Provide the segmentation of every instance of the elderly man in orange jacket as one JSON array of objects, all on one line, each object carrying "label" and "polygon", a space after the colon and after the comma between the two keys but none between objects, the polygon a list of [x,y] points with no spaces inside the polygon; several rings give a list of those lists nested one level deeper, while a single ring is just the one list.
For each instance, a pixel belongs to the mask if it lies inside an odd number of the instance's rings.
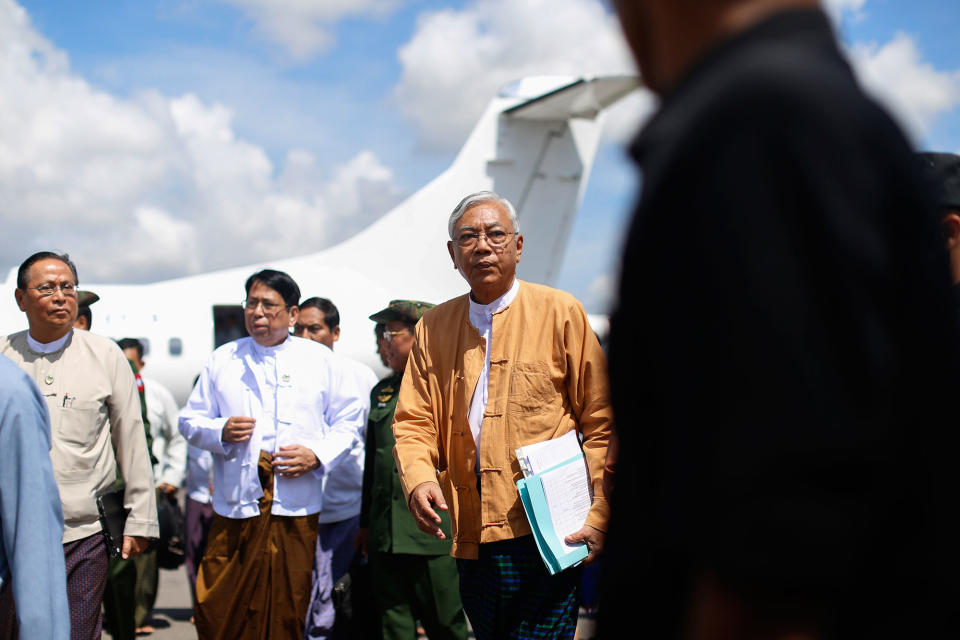
[{"label": "elderly man in orange jacket", "polygon": [[463,604],[477,638],[528,637],[572,637],[576,626],[581,568],[573,568],[551,576],[540,558],[515,483],[523,476],[513,451],[518,447],[555,438],[574,430],[580,434],[594,492],[593,504],[583,528],[567,539],[588,544],[590,563],[602,549],[609,511],[601,484],[611,421],[605,358],[581,305],[570,294],[515,279],[523,247],[514,206],[493,192],[481,192],[465,197],[450,215],[448,248],[455,267],[470,285],[470,292],[428,311],[419,324],[401,388],[394,424],[396,462],[410,509],[422,530],[442,538],[437,510],[450,510],[452,525],[452,555],[457,558]]}]

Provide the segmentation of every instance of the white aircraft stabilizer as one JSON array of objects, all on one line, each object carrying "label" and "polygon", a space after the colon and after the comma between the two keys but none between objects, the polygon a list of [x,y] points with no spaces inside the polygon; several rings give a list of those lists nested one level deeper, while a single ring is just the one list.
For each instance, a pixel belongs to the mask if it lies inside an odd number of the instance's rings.
[{"label": "white aircraft stabilizer", "polygon": [[[369,315],[385,307],[391,299],[415,299],[439,303],[466,292],[466,284],[453,267],[446,249],[448,215],[466,194],[481,190],[494,190],[515,204],[526,245],[517,275],[525,280],[552,285],[556,280],[574,218],[578,210],[594,159],[600,133],[600,112],[638,86],[638,79],[628,76],[587,78],[530,77],[508,85],[493,99],[449,169],[361,232],[335,246],[310,255],[250,265],[149,284],[127,285],[94,284],[83,281],[83,264],[77,264],[82,288],[96,292],[101,298],[93,307],[93,331],[113,338],[134,337],[147,341],[146,374],[166,385],[182,405],[211,350],[243,328],[241,304],[245,279],[257,270],[268,267],[287,272],[298,282],[303,297],[320,296],[333,300],[341,313],[341,337],[334,350],[385,372],[378,359]],[[16,267],[0,287],[0,332],[9,333],[26,328],[26,318],[15,305]]]}]

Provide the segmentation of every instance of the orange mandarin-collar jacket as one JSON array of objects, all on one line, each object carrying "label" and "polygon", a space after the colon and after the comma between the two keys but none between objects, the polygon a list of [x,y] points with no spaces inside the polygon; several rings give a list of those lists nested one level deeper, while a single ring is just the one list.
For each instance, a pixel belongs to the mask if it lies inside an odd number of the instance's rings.
[{"label": "orange mandarin-collar jacket", "polygon": [[606,360],[581,304],[568,293],[521,281],[517,297],[508,307],[493,315],[492,346],[489,379],[489,396],[481,431],[480,470],[482,500],[477,490],[476,447],[466,416],[485,360],[485,343],[470,322],[468,295],[455,298],[428,311],[416,327],[416,340],[409,357],[400,392],[393,427],[396,442],[394,454],[406,498],[417,485],[430,481],[440,483],[451,515],[453,533],[452,556],[476,559],[479,544],[518,537],[531,532],[515,483],[522,475],[514,450],[518,447],[555,438],[575,429],[580,432],[595,498],[585,524],[605,532],[610,512],[602,487],[605,456],[612,423]]}]

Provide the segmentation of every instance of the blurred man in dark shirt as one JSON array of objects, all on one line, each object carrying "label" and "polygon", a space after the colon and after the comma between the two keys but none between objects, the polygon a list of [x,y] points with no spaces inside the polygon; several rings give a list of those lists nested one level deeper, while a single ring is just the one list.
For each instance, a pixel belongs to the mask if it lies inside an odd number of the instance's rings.
[{"label": "blurred man in dark shirt", "polygon": [[610,562],[599,630],[608,638],[624,625],[639,625],[653,637],[728,638],[943,637],[945,618],[955,615],[956,536],[945,522],[957,488],[946,438],[949,397],[960,387],[955,366],[960,360],[942,236],[907,141],[889,116],[861,91],[816,0],[616,0],[622,23],[648,86],[662,97],[660,108],[630,148],[643,176],[642,192],[626,239],[618,304],[611,324],[611,381],[620,448],[608,549]]}]

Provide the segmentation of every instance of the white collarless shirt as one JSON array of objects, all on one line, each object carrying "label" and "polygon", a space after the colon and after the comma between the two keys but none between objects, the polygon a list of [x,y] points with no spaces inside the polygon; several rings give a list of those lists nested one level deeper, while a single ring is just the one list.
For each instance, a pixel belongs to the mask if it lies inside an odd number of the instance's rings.
[{"label": "white collarless shirt", "polygon": [[253,350],[261,361],[262,385],[260,389],[262,402],[262,413],[257,425],[260,432],[260,449],[273,454],[275,449],[277,432],[277,352],[283,350],[290,341],[288,337],[284,342],[273,346],[263,346],[256,342],[252,343]]},{"label": "white collarless shirt", "polygon": [[469,295],[469,321],[478,331],[485,344],[485,360],[471,402],[468,414],[468,421],[476,447],[475,473],[480,474],[479,463],[481,433],[483,419],[488,400],[489,382],[489,372],[491,356],[492,334],[492,315],[508,307],[516,297],[519,290],[519,282],[515,277],[509,290],[500,297],[488,304],[484,305],[477,303]]}]

